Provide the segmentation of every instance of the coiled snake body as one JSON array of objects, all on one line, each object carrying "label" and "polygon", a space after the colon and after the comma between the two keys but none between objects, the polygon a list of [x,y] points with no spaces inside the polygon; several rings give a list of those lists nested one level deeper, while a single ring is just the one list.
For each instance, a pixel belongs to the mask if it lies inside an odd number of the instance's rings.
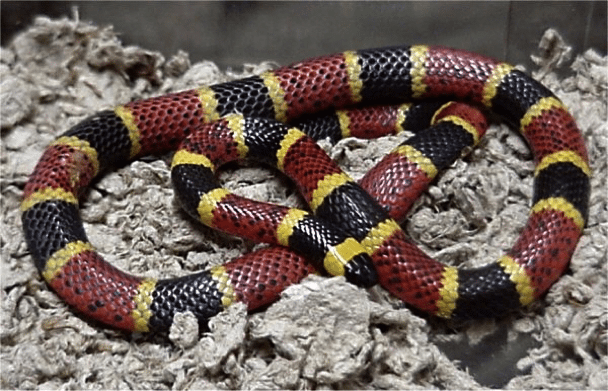
[{"label": "coiled snake body", "polygon": [[[587,220],[590,170],[584,142],[572,116],[548,89],[509,65],[475,54],[441,47],[411,46],[356,51],[316,58],[244,79],[134,102],[96,114],[71,128],[47,148],[25,187],[22,219],[27,243],[40,272],[60,297],[86,315],[118,328],[135,331],[166,330],[177,312],[191,311],[202,324],[231,303],[243,300],[251,310],[275,300],[281,291],[317,269],[343,276],[364,288],[377,282],[411,306],[444,318],[472,318],[496,316],[529,303],[546,292],[565,270]],[[534,195],[529,219],[514,247],[497,261],[476,269],[459,269],[433,261],[408,240],[399,225],[412,202],[441,171],[480,139],[486,129],[486,119],[476,106],[491,110],[519,129],[529,143],[535,159]],[[107,264],[88,241],[78,213],[78,197],[102,170],[146,155],[163,153],[177,149],[172,165],[172,179],[183,207],[204,224],[272,245],[198,274],[167,280],[134,277]],[[311,212],[245,200],[220,187],[213,177],[217,168],[227,161],[252,158],[275,166],[293,179],[311,208]],[[312,140],[328,137],[335,139],[346,136],[373,137],[407,128],[424,129],[391,152],[358,183],[342,172]],[[355,105],[354,109],[295,122],[302,116]],[[461,100],[474,105],[437,103],[437,98]],[[390,107],[364,107],[379,104],[398,104]],[[402,105],[407,101],[428,103]]]}]

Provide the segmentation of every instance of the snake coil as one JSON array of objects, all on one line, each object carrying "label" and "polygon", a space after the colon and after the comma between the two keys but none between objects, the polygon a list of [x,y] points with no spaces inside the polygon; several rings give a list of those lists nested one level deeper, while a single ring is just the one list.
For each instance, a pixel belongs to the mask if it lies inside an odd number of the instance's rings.
[{"label": "snake coil", "polygon": [[[26,241],[36,264],[46,281],[64,301],[92,318],[118,328],[135,331],[166,330],[177,312],[192,311],[202,324],[234,301],[244,301],[251,310],[275,300],[281,291],[313,271],[322,269],[364,287],[378,283],[411,306],[444,318],[473,318],[495,316],[529,303],[547,291],[566,269],[587,220],[591,172],[584,142],[574,120],[562,103],[544,86],[507,64],[460,50],[420,45],[345,52],[313,59],[248,78],[133,102],[92,115],[57,138],[45,151],[25,187],[21,211]],[[520,131],[532,148],[535,164],[533,201],[529,219],[515,245],[497,261],[476,269],[458,269],[432,260],[407,239],[399,225],[410,205],[440,171],[479,140],[486,128],[485,116],[476,107],[491,110]],[[201,273],[174,279],[158,280],[133,276],[108,265],[88,241],[78,210],[78,198],[95,177],[108,168],[147,155],[175,151],[171,174],[180,202],[189,213],[207,225],[272,245]],[[220,186],[214,178],[217,168],[228,161],[250,158],[272,165],[294,179],[312,212],[259,203],[236,196]],[[399,131],[407,127],[421,131],[388,154],[358,184],[341,171],[318,147],[312,138],[371,137]],[[303,116],[356,106],[352,108],[295,123]],[[473,104],[439,103],[434,99],[453,99]]]}]

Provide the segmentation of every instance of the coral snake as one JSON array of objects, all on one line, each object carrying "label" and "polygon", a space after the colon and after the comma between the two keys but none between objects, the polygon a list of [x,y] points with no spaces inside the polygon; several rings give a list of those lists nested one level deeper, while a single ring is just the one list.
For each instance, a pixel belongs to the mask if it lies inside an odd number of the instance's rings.
[{"label": "coral snake", "polygon": [[[528,304],[548,290],[566,268],[587,220],[591,173],[583,139],[566,107],[545,87],[510,65],[465,51],[422,45],[351,51],[308,60],[248,78],[137,101],[90,116],[56,139],[45,151],[25,187],[21,208],[25,238],[36,264],[47,282],[63,300],[88,316],[112,326],[131,331],[166,331],[176,313],[191,311],[202,324],[231,303],[242,300],[251,310],[275,300],[282,290],[316,270],[343,276],[363,288],[378,283],[409,305],[443,318],[475,318],[496,316]],[[473,146],[485,132],[486,120],[482,110],[491,110],[520,131],[532,149],[535,162],[533,202],[529,218],[514,246],[496,261],[475,269],[454,268],[430,259],[409,240],[399,226],[411,204],[440,171]],[[174,151],[172,178],[178,197],[187,212],[209,226],[271,245],[200,273],[172,279],[160,280],[132,276],[106,263],[88,240],[78,211],[78,198],[99,172],[140,157]],[[217,168],[226,162],[249,158],[273,165],[293,179],[310,207],[310,212],[247,200],[221,187],[214,178]],[[340,170],[312,139],[349,137],[375,137],[406,128],[420,131],[385,156],[358,184]],[[469,103],[443,103],[434,99],[465,101]]]}]

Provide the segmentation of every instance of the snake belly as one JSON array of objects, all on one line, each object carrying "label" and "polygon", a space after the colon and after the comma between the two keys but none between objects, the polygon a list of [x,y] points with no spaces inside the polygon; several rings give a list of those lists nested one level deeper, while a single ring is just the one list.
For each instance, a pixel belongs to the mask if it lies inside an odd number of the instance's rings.
[{"label": "snake belly", "polygon": [[[66,302],[88,316],[118,328],[135,331],[163,330],[169,327],[176,312],[191,311],[203,323],[233,301],[242,300],[252,309],[269,302],[286,286],[296,282],[315,269],[300,254],[275,245],[209,270],[176,279],[158,280],[133,276],[110,266],[89,243],[78,210],[78,198],[96,176],[108,168],[143,156],[176,150],[186,137],[214,124],[225,123],[232,113],[239,113],[241,125],[255,117],[265,130],[277,123],[290,123],[305,115],[357,105],[372,105],[441,98],[461,100],[483,106],[517,128],[531,147],[535,162],[534,193],[529,219],[514,246],[497,261],[476,269],[457,269],[432,260],[410,242],[393,218],[400,219],[409,206],[401,206],[399,199],[417,193],[464,148],[473,145],[481,134],[456,115],[419,134],[394,150],[363,178],[360,186],[325,161],[326,173],[305,179],[300,188],[317,216],[343,217],[331,222],[349,234],[327,244],[317,263],[338,274],[346,272],[352,259],[359,258],[361,267],[354,270],[374,270],[381,285],[412,306],[444,318],[472,318],[494,316],[530,303],[548,290],[566,268],[587,220],[591,173],[584,141],[569,111],[547,88],[509,65],[476,54],[447,48],[418,45],[353,51],[308,60],[252,77],[134,102],[98,113],[69,129],[46,149],[25,187],[21,208],[25,238],[36,264],[46,281]],[[288,137],[290,127],[283,126],[285,135],[274,137],[280,147],[260,152],[274,162],[283,142],[283,162],[298,156],[295,174],[313,164],[295,147],[303,137]],[[283,219],[268,228],[277,244],[285,244],[297,230],[298,212],[285,212],[296,214],[281,235],[277,233]],[[412,190],[396,191],[392,185],[405,173],[416,180]],[[340,136],[348,136],[351,128],[347,114],[335,114],[342,130]],[[211,216],[225,198],[212,198]],[[174,169],[201,161],[178,160]],[[247,146],[247,142],[229,143],[225,150]],[[204,189],[191,198],[198,201],[212,189]],[[361,244],[365,251],[353,250],[354,242]],[[229,135],[240,134],[228,125]],[[253,133],[263,140],[266,133]],[[361,285],[373,283],[373,276]]]}]

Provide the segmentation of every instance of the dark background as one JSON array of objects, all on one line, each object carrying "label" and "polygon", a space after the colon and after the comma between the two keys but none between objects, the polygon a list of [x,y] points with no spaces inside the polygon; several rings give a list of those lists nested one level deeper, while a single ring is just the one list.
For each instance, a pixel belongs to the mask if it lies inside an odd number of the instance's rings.
[{"label": "dark background", "polygon": [[284,64],[310,57],[344,50],[402,44],[440,44],[474,51],[513,63],[531,66],[529,54],[537,51],[538,40],[547,28],[554,26],[574,49],[575,55],[592,46],[605,55],[607,43],[607,1],[587,2],[568,1],[552,2],[505,1],[471,2],[456,1],[450,2],[392,2],[376,1],[354,2],[114,2],[101,1],[31,2],[1,1],[1,44],[7,45],[16,32],[27,27],[37,14],[57,17],[74,15],[74,6],[78,10],[79,18],[103,26],[112,24],[124,43],[160,51],[168,58],[181,49],[188,52],[193,63],[205,59],[214,61],[222,68],[240,68],[244,62],[255,63],[269,59]]}]

